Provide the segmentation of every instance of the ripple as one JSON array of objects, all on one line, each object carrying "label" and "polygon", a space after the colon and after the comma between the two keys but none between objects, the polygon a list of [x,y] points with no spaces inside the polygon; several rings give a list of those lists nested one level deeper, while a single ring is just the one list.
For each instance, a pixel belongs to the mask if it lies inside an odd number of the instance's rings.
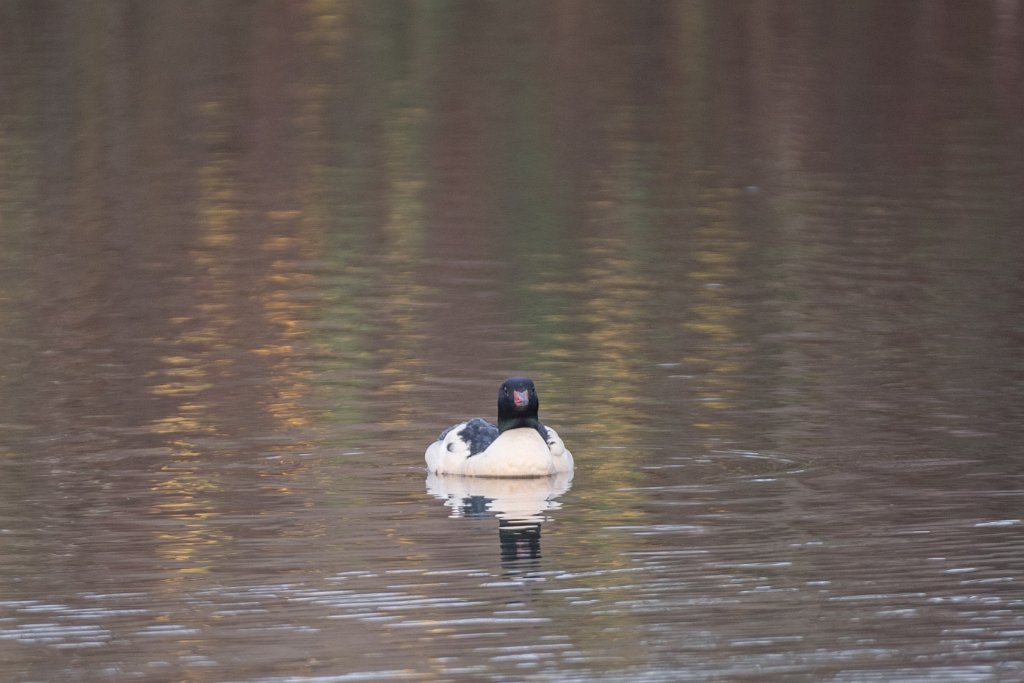
[{"label": "ripple", "polygon": [[428,677],[423,674],[402,670],[377,670],[373,671],[354,672],[337,675],[311,676],[287,676],[253,679],[253,683],[357,683],[365,681],[412,680],[423,680]]},{"label": "ripple", "polygon": [[161,624],[148,626],[137,632],[137,635],[145,637],[156,636],[166,636],[177,637],[198,635],[202,632],[198,628],[190,627],[178,624]]},{"label": "ripple", "polygon": [[1023,520],[1016,518],[1005,519],[980,522],[973,525],[974,527],[979,528],[1006,527],[1014,526],[1020,524]]},{"label": "ripple", "polygon": [[111,638],[111,633],[108,629],[95,625],[72,625],[44,622],[41,623],[18,624],[14,628],[0,629],[0,640],[10,640],[25,644],[36,644],[47,645],[59,648],[99,647],[107,644]]}]

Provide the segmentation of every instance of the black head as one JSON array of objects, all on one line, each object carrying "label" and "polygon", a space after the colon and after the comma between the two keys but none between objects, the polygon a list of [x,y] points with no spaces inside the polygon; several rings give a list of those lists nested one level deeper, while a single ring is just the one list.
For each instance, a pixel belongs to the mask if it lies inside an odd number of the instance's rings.
[{"label": "black head", "polygon": [[506,380],[500,387],[498,397],[498,426],[501,431],[517,427],[532,427],[536,428],[539,424],[538,418],[539,400],[533,381],[524,377],[513,377]]}]

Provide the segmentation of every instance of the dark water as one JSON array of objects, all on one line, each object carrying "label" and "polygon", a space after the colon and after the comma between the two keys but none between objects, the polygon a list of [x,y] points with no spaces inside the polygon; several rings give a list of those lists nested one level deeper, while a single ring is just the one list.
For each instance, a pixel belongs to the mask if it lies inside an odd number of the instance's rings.
[{"label": "dark water", "polygon": [[[1024,3],[1018,2],[309,2],[119,3],[0,2],[0,679],[7,681],[719,680],[1012,681],[1024,678]],[[558,429],[578,461],[572,481],[467,481],[426,478],[421,453],[444,425],[492,410],[498,382],[516,372],[537,379],[546,420]]]}]

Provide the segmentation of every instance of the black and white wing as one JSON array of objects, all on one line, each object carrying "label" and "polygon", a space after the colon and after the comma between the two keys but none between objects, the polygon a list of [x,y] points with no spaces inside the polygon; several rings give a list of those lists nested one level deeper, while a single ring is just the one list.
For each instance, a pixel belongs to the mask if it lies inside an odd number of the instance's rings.
[{"label": "black and white wing", "polygon": [[498,437],[498,427],[479,417],[454,425],[443,431],[439,437],[444,451],[457,456],[468,457],[481,453]]}]

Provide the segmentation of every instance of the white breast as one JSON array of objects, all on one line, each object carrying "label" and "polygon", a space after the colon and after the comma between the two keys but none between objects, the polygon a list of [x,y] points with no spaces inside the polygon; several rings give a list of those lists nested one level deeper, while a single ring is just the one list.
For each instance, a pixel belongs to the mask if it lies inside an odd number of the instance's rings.
[{"label": "white breast", "polygon": [[556,447],[550,447],[534,428],[520,428],[504,431],[484,452],[468,457],[464,451],[450,452],[440,440],[429,447],[426,454],[428,470],[437,473],[490,477],[534,477],[572,471],[574,465],[572,456],[558,438]]}]

